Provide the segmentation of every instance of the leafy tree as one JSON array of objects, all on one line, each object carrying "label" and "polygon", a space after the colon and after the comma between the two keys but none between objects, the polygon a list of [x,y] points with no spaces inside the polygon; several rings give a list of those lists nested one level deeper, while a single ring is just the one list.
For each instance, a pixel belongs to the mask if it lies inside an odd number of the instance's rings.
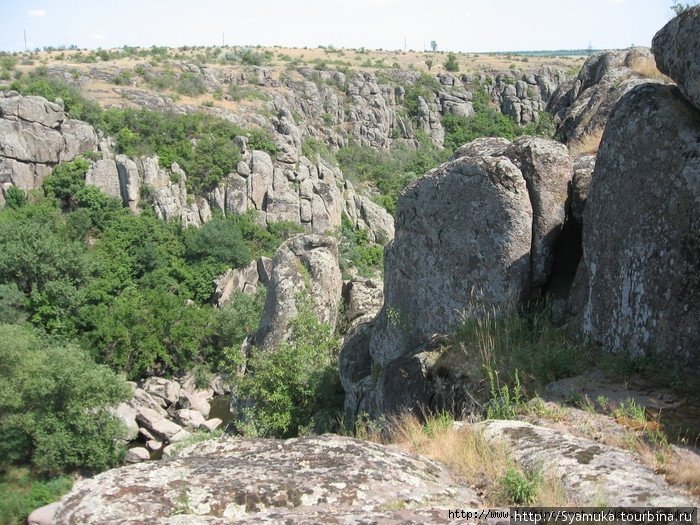
[{"label": "leafy tree", "polygon": [[95,349],[101,362],[108,364],[113,368],[125,372],[129,378],[136,379],[150,375],[167,375],[183,371],[193,364],[201,361],[211,332],[210,321],[210,310],[187,304],[180,298],[165,291],[129,289],[120,295],[109,305],[102,304],[93,307],[95,328],[83,336],[87,347]]},{"label": "leafy tree", "polygon": [[450,72],[459,72],[459,65],[456,54],[452,52],[448,53],[446,62],[444,64],[445,69]]},{"label": "leafy tree", "polygon": [[238,396],[251,401],[242,417],[246,420],[243,426],[246,432],[251,435],[285,437],[297,435],[303,430],[328,431],[331,422],[335,419],[342,403],[342,390],[339,384],[337,365],[337,351],[339,342],[334,336],[330,326],[319,322],[312,309],[309,298],[301,296],[297,300],[298,316],[291,324],[291,336],[274,353],[255,348],[248,363],[248,373],[238,382]]},{"label": "leafy tree", "polygon": [[431,58],[427,58],[425,61],[426,66],[428,69],[429,72],[434,64],[434,60]]},{"label": "leafy tree", "polygon": [[431,50],[434,52],[436,52],[438,48],[438,44],[437,41],[433,40],[430,43]]},{"label": "leafy tree", "polygon": [[241,268],[247,265],[252,259],[250,251],[244,240],[236,219],[224,217],[220,215],[198,228],[192,227],[185,231],[185,237],[186,257],[191,260],[210,258],[214,261],[229,265],[235,268]]},{"label": "leafy tree", "polygon": [[5,202],[6,206],[15,209],[19,208],[23,206],[27,203],[27,197],[25,192],[15,186],[11,186],[6,190],[5,197]]},{"label": "leafy tree", "polygon": [[0,442],[0,461],[5,465],[29,460],[38,470],[53,473],[81,469],[100,471],[116,464],[119,455],[114,443],[124,435],[124,427],[108,410],[109,405],[115,405],[129,397],[130,389],[123,381],[106,367],[96,365],[85,352],[74,346],[53,346],[40,339],[33,330],[25,326],[0,325]]},{"label": "leafy tree", "polygon": [[71,162],[62,163],[57,166],[49,176],[44,179],[42,186],[46,195],[58,199],[62,204],[65,209],[75,209],[77,206],[75,199],[77,194],[85,187],[85,177],[90,165],[85,159],[78,158]]}]

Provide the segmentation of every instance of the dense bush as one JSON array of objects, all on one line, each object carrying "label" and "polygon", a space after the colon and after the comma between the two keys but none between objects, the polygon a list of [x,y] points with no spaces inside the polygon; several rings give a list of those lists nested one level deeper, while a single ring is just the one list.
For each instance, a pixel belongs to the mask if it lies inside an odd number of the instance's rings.
[{"label": "dense bush", "polygon": [[341,407],[343,398],[338,376],[337,359],[338,341],[329,325],[320,323],[313,311],[308,297],[300,296],[297,301],[298,315],[291,325],[291,336],[274,353],[254,348],[248,363],[248,372],[237,383],[237,396],[250,401],[243,417],[246,421],[242,428],[248,435],[286,437],[309,431],[327,432],[335,420]]},{"label": "dense bush", "polygon": [[21,469],[11,469],[0,475],[0,523],[7,525],[24,525],[29,514],[36,509],[57,500],[71,489],[73,481],[69,476],[62,476],[51,479],[33,475]]},{"label": "dense bush", "polygon": [[445,148],[453,151],[462,145],[482,137],[501,137],[511,140],[524,135],[535,135],[550,138],[554,135],[556,127],[552,116],[546,112],[540,112],[538,123],[530,124],[524,127],[519,126],[512,118],[502,113],[495,107],[490,104],[488,93],[478,87],[474,91],[473,105],[475,113],[469,117],[448,115],[443,118],[443,125],[445,129],[445,135],[444,144]]},{"label": "dense bush", "polygon": [[106,367],[96,365],[85,352],[74,346],[55,346],[43,341],[30,327],[14,325],[0,325],[0,442],[0,462],[7,464],[28,461],[38,470],[53,473],[76,469],[101,470],[114,465],[119,457],[114,441],[124,436],[124,426],[113,417],[107,408],[127,399],[131,392],[127,384]]},{"label": "dense bush", "polygon": [[[8,207],[0,211],[0,305],[2,322],[15,322],[27,319],[39,328],[65,339],[77,338],[100,361],[135,378],[154,373],[168,374],[199,366],[213,367],[224,358],[224,347],[241,343],[217,332],[223,325],[217,322],[217,311],[207,306],[212,294],[214,278],[231,266],[237,267],[247,264],[253,256],[271,255],[286,237],[299,231],[299,226],[282,223],[262,228],[251,214],[227,218],[217,217],[200,229],[182,230],[178,225],[158,220],[150,210],[136,216],[93,186],[81,186],[70,175],[74,171],[69,167],[59,171],[61,184],[49,184],[51,196],[15,209]],[[63,197],[73,194],[74,209],[62,213],[53,196]]]},{"label": "dense bush", "polygon": [[354,181],[370,183],[380,190],[380,195],[376,198],[377,202],[383,206],[391,213],[395,212],[396,202],[399,192],[410,182],[446,160],[448,152],[439,149],[431,144],[428,139],[423,139],[420,147],[415,149],[404,146],[398,146],[388,152],[378,151],[369,147],[352,145],[340,149],[336,154],[340,166],[344,174]]},{"label": "dense bush", "polygon": [[85,186],[85,177],[90,165],[85,159],[79,158],[71,162],[62,163],[57,166],[50,175],[45,178],[42,184],[43,189],[46,195],[58,199],[62,204],[65,209],[74,209],[76,206],[76,196]]},{"label": "dense bush", "polygon": [[459,65],[456,54],[452,52],[447,54],[447,59],[444,64],[445,69],[450,72],[459,72]]}]

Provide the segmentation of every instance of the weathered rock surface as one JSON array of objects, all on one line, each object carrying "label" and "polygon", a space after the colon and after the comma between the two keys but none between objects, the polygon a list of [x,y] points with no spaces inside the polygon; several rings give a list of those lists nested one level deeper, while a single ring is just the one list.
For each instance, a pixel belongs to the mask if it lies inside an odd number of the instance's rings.
[{"label": "weathered rock surface", "polygon": [[683,94],[696,108],[700,109],[700,5],[688,9],[668,22],[654,37],[652,47],[658,69],[673,79]]},{"label": "weathered rock surface", "polygon": [[655,354],[673,362],[700,366],[700,284],[697,270],[700,266],[700,111],[689,103],[676,87],[649,84],[635,89],[623,98],[613,112],[598,155],[584,215],[583,244],[584,256],[577,275],[574,299],[579,301],[575,309],[582,313],[580,324],[583,333],[611,352],[630,352],[636,356]]},{"label": "weathered rock surface", "polygon": [[151,377],[146,380],[143,385],[143,389],[151,395],[163,400],[162,406],[167,406],[177,401],[179,397],[181,389],[180,384],[174,381],[158,377]]},{"label": "weathered rock surface", "polygon": [[150,460],[150,453],[148,449],[144,447],[133,447],[128,449],[126,454],[125,461],[127,463],[138,463]]},{"label": "weathered rock surface", "polygon": [[256,291],[259,280],[259,261],[254,259],[247,267],[238,269],[231,268],[221,275],[214,281],[215,289],[212,299],[212,303],[220,307],[229,303],[236,292],[246,293],[253,295]]},{"label": "weathered rock surface", "polygon": [[563,83],[553,95],[549,103],[548,110],[555,115],[558,122],[557,135],[564,143],[571,143],[589,134],[600,133],[605,126],[615,105],[623,95],[638,85],[650,82],[661,82],[661,80],[648,78],[646,71],[655,62],[648,48],[635,47],[629,50],[611,51],[602,52],[591,57],[585,62],[576,79],[568,83]]},{"label": "weathered rock surface", "polygon": [[169,441],[182,430],[181,426],[176,424],[153,411],[144,408],[140,410],[136,417],[137,422],[151,432],[155,436],[159,438],[163,441]]},{"label": "weathered rock surface", "polygon": [[573,165],[574,174],[571,183],[571,198],[570,202],[571,210],[571,216],[579,225],[583,225],[583,217],[596,159],[596,155],[584,155],[575,159]]},{"label": "weathered rock surface", "polygon": [[[186,523],[352,523],[365,523],[367,519],[382,517],[381,523],[429,522],[434,523],[449,523],[445,509],[463,506],[476,507],[481,501],[471,489],[457,485],[447,472],[434,462],[379,445],[331,435],[282,441],[221,438],[188,447],[175,458],[114,469],[76,484],[73,490],[61,500],[54,520],[65,525],[122,522],[128,517],[151,523],[175,523],[174,514],[185,514]],[[402,510],[387,510],[398,507]]]},{"label": "weathered rock surface", "polygon": [[507,158],[486,156],[478,158],[464,157],[442,165],[410,185],[399,197],[396,218],[396,238],[385,249],[384,305],[371,339],[370,349],[373,359],[383,366],[429,339],[436,333],[443,333],[458,321],[462,312],[468,312],[473,308],[504,306],[518,301],[527,294],[529,283],[532,210],[524,178],[518,168]]},{"label": "weathered rock surface", "polygon": [[566,208],[569,184],[572,178],[573,170],[567,147],[562,144],[541,138],[525,137],[515,141],[504,153],[520,170],[525,179],[533,211],[533,218],[531,258],[531,287],[539,287],[545,284],[552,268],[554,244],[563,226],[566,216]]},{"label": "weathered rock surface", "polygon": [[630,453],[562,432],[518,421],[494,420],[479,424],[487,441],[509,444],[517,463],[530,470],[542,468],[560,480],[567,495],[579,505],[652,506],[693,506],[694,502],[688,496],[676,491],[651,469],[636,462]]},{"label": "weathered rock surface", "polygon": [[11,184],[25,190],[41,187],[44,178],[50,173],[53,166],[60,162],[73,160],[78,154],[97,149],[97,136],[95,130],[88,124],[70,119],[59,105],[40,97],[33,96],[23,97],[14,92],[0,91],[0,98],[0,164],[0,186]]},{"label": "weathered rock surface", "polygon": [[383,283],[375,279],[364,279],[356,278],[344,284],[343,289],[343,302],[345,306],[344,314],[345,320],[348,325],[348,331],[353,327],[371,320],[377,315],[383,303]]},{"label": "weathered rock surface", "polygon": [[342,288],[342,278],[338,263],[338,251],[337,242],[334,238],[308,234],[294,236],[281,245],[274,257],[264,310],[256,337],[256,345],[268,349],[274,349],[289,336],[289,324],[298,314],[298,301],[304,300],[301,295],[306,294],[311,300],[312,307],[321,323],[327,323],[334,328],[337,321],[338,309]]},{"label": "weathered rock surface", "polygon": [[55,515],[59,507],[59,502],[55,502],[35,510],[27,517],[27,525],[55,525]]}]

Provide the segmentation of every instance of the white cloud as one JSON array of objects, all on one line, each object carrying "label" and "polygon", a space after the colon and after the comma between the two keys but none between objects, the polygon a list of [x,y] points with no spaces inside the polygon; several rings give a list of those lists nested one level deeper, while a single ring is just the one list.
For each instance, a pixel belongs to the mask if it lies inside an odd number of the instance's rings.
[{"label": "white cloud", "polygon": [[104,40],[108,37],[106,35],[97,33],[99,34],[93,34],[92,37],[95,40]]},{"label": "white cloud", "polygon": [[35,10],[31,10],[28,12],[28,16],[33,17],[43,17],[47,15],[47,14],[46,10],[42,9],[33,9]]}]

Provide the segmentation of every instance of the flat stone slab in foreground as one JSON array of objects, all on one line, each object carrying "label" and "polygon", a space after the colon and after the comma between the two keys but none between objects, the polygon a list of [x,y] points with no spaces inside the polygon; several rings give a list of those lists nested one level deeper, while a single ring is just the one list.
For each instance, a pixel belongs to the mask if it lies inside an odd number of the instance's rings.
[{"label": "flat stone slab in foreground", "polygon": [[446,509],[479,507],[481,502],[472,489],[458,485],[443,467],[425,458],[404,453],[385,446],[333,435],[285,440],[223,438],[192,445],[170,460],[143,463],[114,469],[80,482],[61,500],[54,521],[65,525],[119,523],[123,524],[232,523],[328,523],[351,524],[378,520],[386,524],[414,522],[450,523]]}]

